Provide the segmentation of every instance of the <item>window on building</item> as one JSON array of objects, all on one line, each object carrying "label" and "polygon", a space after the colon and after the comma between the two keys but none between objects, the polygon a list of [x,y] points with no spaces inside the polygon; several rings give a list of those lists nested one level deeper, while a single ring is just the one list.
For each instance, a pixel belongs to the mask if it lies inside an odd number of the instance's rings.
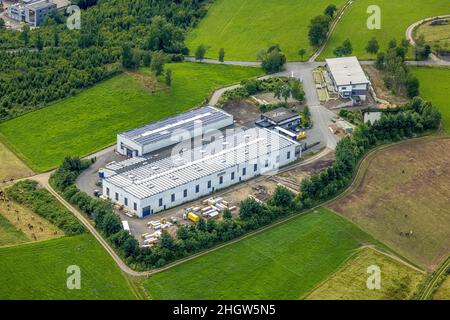
[{"label": "window on building", "polygon": [[195,192],[198,193],[199,191],[199,185],[196,185],[195,191],[196,190]]},{"label": "window on building", "polygon": [[234,180],[235,176],[235,174],[233,171],[231,174],[231,180]]},{"label": "window on building", "polygon": [[115,196],[115,200],[118,201],[119,199],[119,195],[116,191]]},{"label": "window on building", "polygon": [[207,187],[210,188],[211,188],[211,181],[209,180],[207,184]]},{"label": "window on building", "polygon": [[265,160],[265,167],[267,168],[269,165],[269,160],[267,160],[269,159]]},{"label": "window on building", "polygon": [[110,194],[110,189],[108,188],[106,188],[106,193],[108,197]]},{"label": "window on building", "polygon": [[257,164],[254,164],[254,172],[258,171],[257,170]]},{"label": "window on building", "polygon": [[[163,206],[163,200],[161,197],[159,200],[159,205],[160,207]],[[174,201],[173,199],[172,201]]]},{"label": "window on building", "polygon": [[291,155],[291,153],[289,150],[287,153],[287,159],[290,159]]},{"label": "window on building", "polygon": [[242,175],[245,176],[246,174],[246,168],[243,168],[242,171]]},{"label": "window on building", "polygon": [[219,184],[222,184],[223,182],[223,176],[220,176],[219,179]]},{"label": "window on building", "polygon": [[171,201],[174,202],[175,200],[175,194],[172,194],[171,197]]},{"label": "window on building", "polygon": [[128,200],[125,196],[124,201],[125,206],[128,206]]},{"label": "window on building", "polygon": [[137,203],[134,203],[133,206],[134,210],[137,211]]},{"label": "window on building", "polygon": [[184,189],[183,194],[184,197],[187,197],[187,189]]}]

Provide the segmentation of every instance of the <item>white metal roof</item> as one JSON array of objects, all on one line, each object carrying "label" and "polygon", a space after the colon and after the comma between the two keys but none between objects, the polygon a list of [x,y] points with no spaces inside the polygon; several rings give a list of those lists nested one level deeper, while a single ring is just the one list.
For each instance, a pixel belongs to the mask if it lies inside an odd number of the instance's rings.
[{"label": "white metal roof", "polygon": [[142,165],[132,166],[130,170],[121,170],[116,174],[105,179],[108,182],[141,199],[169,190],[187,183],[223,170],[237,164],[246,162],[257,163],[260,158],[273,153],[290,145],[298,145],[296,142],[273,131],[266,129],[255,128],[229,135],[212,143],[203,146],[186,152],[181,155],[172,156],[155,162],[143,162]]},{"label": "white metal roof", "polygon": [[366,76],[359,62],[356,57],[344,57],[340,58],[325,59],[331,74],[335,81],[338,86],[354,84],[359,84],[370,83]]},{"label": "white metal roof", "polygon": [[195,124],[200,122],[204,125],[207,125],[211,123],[219,122],[225,119],[229,119],[233,120],[233,116],[220,109],[210,106],[205,106],[182,113],[178,115],[161,120],[120,134],[118,134],[138,144],[145,145],[171,137],[173,133],[180,129],[189,130],[193,130]]}]

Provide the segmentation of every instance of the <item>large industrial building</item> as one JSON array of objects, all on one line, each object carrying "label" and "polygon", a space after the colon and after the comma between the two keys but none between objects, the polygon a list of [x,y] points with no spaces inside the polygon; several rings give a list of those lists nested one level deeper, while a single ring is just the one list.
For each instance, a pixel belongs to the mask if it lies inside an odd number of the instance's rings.
[{"label": "large industrial building", "polygon": [[186,135],[192,138],[204,134],[209,131],[222,129],[234,124],[233,116],[220,109],[211,106],[207,106],[196,109],[132,130],[123,133],[119,133],[117,137],[117,151],[121,154],[130,157],[142,156],[156,150],[176,144],[186,139]]},{"label": "large industrial building", "polygon": [[356,57],[345,57],[341,58],[326,59],[326,66],[338,94],[344,98],[352,98],[357,97],[363,101],[365,101],[368,94],[370,83]]},{"label": "large industrial building", "polygon": [[276,169],[297,159],[301,152],[299,144],[271,130],[258,128],[255,128],[228,135],[185,153],[153,162],[147,159],[139,157],[128,159],[123,162],[114,163],[101,170],[104,174],[103,185],[103,194],[114,202],[123,205],[129,212],[133,212],[140,218],[173,207],[209,194],[218,190]]}]

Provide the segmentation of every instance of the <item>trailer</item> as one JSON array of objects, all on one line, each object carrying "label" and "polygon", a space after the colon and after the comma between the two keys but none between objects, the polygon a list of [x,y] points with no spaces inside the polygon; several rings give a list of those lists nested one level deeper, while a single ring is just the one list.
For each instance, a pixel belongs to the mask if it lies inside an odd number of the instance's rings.
[{"label": "trailer", "polygon": [[128,221],[124,221],[126,220],[122,221],[122,226],[124,230],[131,234],[131,231],[129,226]]},{"label": "trailer", "polygon": [[200,219],[201,218],[197,215],[193,213],[188,213],[187,216],[188,219],[194,222],[198,222]]}]

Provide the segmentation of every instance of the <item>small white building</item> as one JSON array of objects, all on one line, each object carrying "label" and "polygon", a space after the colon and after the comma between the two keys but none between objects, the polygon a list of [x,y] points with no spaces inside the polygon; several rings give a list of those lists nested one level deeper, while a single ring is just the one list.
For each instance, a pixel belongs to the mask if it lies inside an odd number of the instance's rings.
[{"label": "small white building", "polygon": [[342,98],[351,98],[357,96],[363,101],[365,101],[368,94],[370,82],[366,76],[359,62],[356,57],[344,57],[340,58],[326,59],[326,66],[337,92]]},{"label": "small white building", "polygon": [[235,132],[213,142],[191,150],[180,155],[170,157],[154,162],[139,159],[138,163],[116,163],[104,169],[109,170],[103,181],[103,194],[114,202],[122,205],[129,211],[134,213],[140,218],[196,199],[232,185],[279,168],[295,160],[301,156],[301,149],[298,143],[271,130],[254,128],[245,131]]},{"label": "small white building", "polygon": [[132,130],[123,133],[119,133],[117,137],[117,151],[121,154],[130,157],[142,156],[149,153],[178,143],[182,141],[202,135],[209,131],[222,129],[234,124],[233,116],[220,109],[210,106],[199,108]]}]

